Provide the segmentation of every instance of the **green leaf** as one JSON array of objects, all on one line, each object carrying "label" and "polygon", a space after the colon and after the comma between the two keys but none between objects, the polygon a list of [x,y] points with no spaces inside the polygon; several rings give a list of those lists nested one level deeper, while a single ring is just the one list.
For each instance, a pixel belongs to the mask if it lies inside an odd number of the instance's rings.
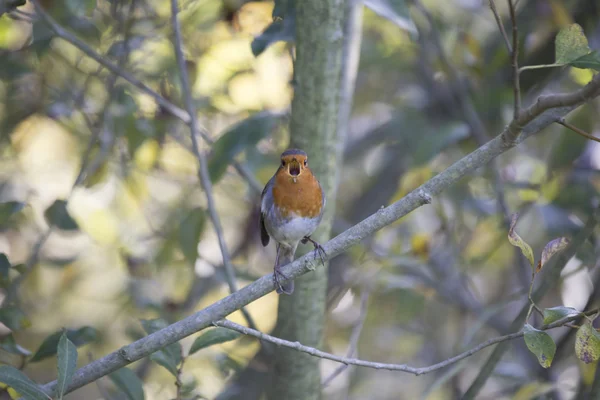
[{"label": "green leaf", "polygon": [[380,16],[388,20],[404,30],[409,31],[412,35],[417,35],[418,33],[415,25],[411,19],[408,7],[405,0],[365,0],[364,5]]},{"label": "green leaf", "polygon": [[577,330],[575,345],[575,352],[577,357],[586,364],[594,363],[600,359],[600,335],[594,328],[589,320]]},{"label": "green leaf", "polygon": [[178,377],[178,364],[176,358],[172,357],[170,351],[160,350],[150,355],[150,360],[154,362],[168,370],[173,376]]},{"label": "green leaf", "polygon": [[548,308],[543,310],[543,317],[544,315],[543,324],[548,325],[563,318],[579,314],[577,310],[571,307],[557,306],[558,307]]},{"label": "green leaf", "polygon": [[181,249],[186,259],[193,265],[198,257],[198,250],[197,250],[200,237],[203,231],[206,219],[205,213],[202,208],[198,207],[193,209],[181,222],[179,226],[179,241]]},{"label": "green leaf", "polygon": [[0,309],[0,321],[10,329],[14,331],[27,328],[31,326],[31,323],[23,311],[16,307],[12,306],[8,306]]},{"label": "green leaf", "polygon": [[11,265],[6,254],[2,253],[0,253],[0,286],[2,287],[6,287],[9,283],[9,272],[11,268]]},{"label": "green leaf", "polygon": [[78,355],[76,346],[69,340],[65,330],[59,340],[57,351],[57,363],[58,373],[56,391],[57,396],[61,399],[66,392],[66,390],[71,381],[76,368]]},{"label": "green leaf", "polygon": [[582,69],[593,69],[600,72],[600,52],[596,51],[592,52],[582,56],[574,60],[569,62],[568,64],[574,67]]},{"label": "green leaf", "polygon": [[1,382],[11,387],[28,400],[46,400],[51,398],[42,391],[37,384],[28,378],[25,374],[11,366],[0,366],[0,382]]},{"label": "green leaf", "polygon": [[540,271],[549,259],[555,254],[559,252],[565,248],[569,244],[570,240],[564,237],[560,237],[551,241],[547,243],[542,252],[541,258],[536,268],[536,273]]},{"label": "green leaf", "polygon": [[512,245],[520,248],[523,254],[529,261],[532,268],[534,267],[534,259],[533,252],[531,248],[515,231],[515,227],[518,218],[518,214],[513,214],[511,222],[508,237],[509,241]]},{"label": "green leaf", "polygon": [[265,112],[260,112],[242,121],[231,128],[225,133],[213,144],[213,149],[209,161],[209,171],[211,180],[214,184],[221,178],[230,164],[237,155],[249,147],[253,147],[263,138],[270,134],[276,121],[276,117],[271,113]]},{"label": "green leaf", "polygon": [[195,340],[190,349],[190,354],[193,354],[200,350],[213,345],[223,343],[234,340],[240,337],[242,335],[240,333],[226,328],[220,327],[208,330],[201,335]]},{"label": "green leaf", "polygon": [[21,356],[27,356],[32,355],[30,351],[17,344],[12,333],[8,334],[0,339],[0,348],[8,352],[9,353]]},{"label": "green leaf", "polygon": [[279,41],[293,42],[295,39],[295,0],[276,0],[272,15],[274,21],[258,36],[251,42],[251,49],[254,56],[258,56],[268,48],[272,44]]},{"label": "green leaf", "polygon": [[[64,331],[59,331],[50,335],[45,339],[29,362],[37,362],[55,355],[58,347],[59,341]],[[88,326],[77,329],[66,329],[66,337],[77,347],[80,347],[86,344],[97,340],[98,336],[97,330]]]},{"label": "green leaf", "polygon": [[13,215],[17,213],[23,209],[26,203],[15,201],[7,201],[9,202],[0,203],[0,227],[5,226],[8,221],[11,217]]},{"label": "green leaf", "polygon": [[525,324],[523,331],[524,331],[524,339],[528,349],[537,357],[538,361],[542,367],[547,368],[551,366],[556,350],[556,345],[550,335],[543,331],[538,330],[534,328],[529,324]]},{"label": "green leaf", "polygon": [[251,51],[255,57],[259,56],[263,52],[272,44],[280,41],[293,42],[295,37],[295,19],[292,17],[288,17],[282,20],[277,20],[273,22],[258,36],[251,42]]},{"label": "green leaf", "polygon": [[45,54],[50,47],[50,43],[54,37],[54,33],[48,26],[46,22],[40,19],[36,19],[33,23],[32,32],[32,43],[30,46],[33,51],[40,57]]},{"label": "green leaf", "polygon": [[125,395],[128,400],[143,400],[145,399],[142,382],[134,372],[127,368],[124,367],[110,374],[109,377],[118,389]]},{"label": "green leaf", "polygon": [[560,30],[555,39],[555,62],[561,64],[569,63],[587,54],[591,51],[588,45],[588,41],[581,26],[577,24],[572,24]]},{"label": "green leaf", "polygon": [[[151,360],[162,366],[170,372],[177,378],[178,372],[178,366],[182,360],[182,349],[180,343],[177,342],[169,345],[160,350],[150,355],[150,360]],[[153,320],[141,320],[141,323],[145,331],[149,334],[153,333],[168,326],[167,322],[162,319],[155,319]]]},{"label": "green leaf", "polygon": [[62,200],[57,200],[45,211],[44,215],[46,219],[49,224],[57,227],[62,230],[78,230],[79,228],[76,222],[72,219],[67,210],[67,205],[66,201]]}]

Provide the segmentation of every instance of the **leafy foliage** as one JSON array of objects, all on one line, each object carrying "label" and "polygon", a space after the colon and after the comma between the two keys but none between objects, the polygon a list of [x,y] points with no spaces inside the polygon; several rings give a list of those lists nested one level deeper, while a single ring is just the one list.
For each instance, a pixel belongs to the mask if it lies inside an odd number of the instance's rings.
[{"label": "leafy foliage", "polygon": [[211,346],[217,344],[219,344],[234,340],[240,337],[242,335],[238,332],[234,331],[226,328],[218,327],[217,328],[211,329],[204,332],[194,341],[190,349],[190,354],[193,354],[200,350]]},{"label": "leafy foliage", "polygon": [[523,254],[527,259],[532,267],[532,269],[535,264],[533,253],[531,246],[524,241],[515,231],[515,227],[518,219],[518,214],[514,214],[512,218],[508,236],[509,241],[512,245],[520,248]]},{"label": "leafy foliage", "polygon": [[22,372],[10,366],[0,366],[0,382],[4,383],[13,388],[21,395],[31,400],[50,400],[51,398],[47,395],[32,381]]},{"label": "leafy foliage", "polygon": [[575,342],[575,353],[580,360],[587,364],[594,363],[600,359],[600,333],[598,333],[592,325],[590,321],[586,321],[577,331]]},{"label": "leafy foliage", "polygon": [[524,327],[524,339],[528,349],[538,358],[538,361],[542,367],[547,368],[551,366],[556,350],[556,345],[548,333],[536,329],[527,323]]},{"label": "leafy foliage", "polygon": [[125,396],[126,399],[131,400],[144,400],[145,398],[142,382],[136,374],[129,368],[124,367],[108,375],[111,380]]},{"label": "leafy foliage", "polygon": [[[154,353],[150,357],[150,359],[167,370],[176,377],[178,376],[178,366],[182,360],[182,349],[180,343],[173,343]],[[163,319],[155,319],[153,320],[141,320],[142,325],[147,334],[153,333],[169,325]]]},{"label": "leafy foliage", "polygon": [[63,230],[70,231],[78,230],[79,228],[77,224],[69,214],[67,210],[67,204],[65,200],[57,200],[45,211],[44,215],[48,223],[59,228]]},{"label": "leafy foliage", "polygon": [[68,386],[71,381],[77,365],[77,359],[78,355],[76,346],[68,339],[66,332],[63,332],[59,340],[57,351],[58,379],[57,377],[57,395],[59,399],[62,399]]},{"label": "leafy foliage", "polygon": [[85,326],[78,329],[67,329],[64,331],[58,331],[48,336],[42,343],[29,362],[38,362],[55,355],[62,336],[65,335],[68,340],[77,347],[96,341],[98,338],[98,332],[94,328]]}]

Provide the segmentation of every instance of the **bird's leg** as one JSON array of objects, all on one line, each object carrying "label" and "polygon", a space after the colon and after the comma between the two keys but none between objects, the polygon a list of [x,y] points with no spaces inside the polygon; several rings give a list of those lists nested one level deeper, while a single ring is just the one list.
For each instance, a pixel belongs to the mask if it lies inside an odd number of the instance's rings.
[{"label": "bird's leg", "polygon": [[325,265],[325,259],[327,255],[323,247],[309,236],[305,236],[301,241],[302,244],[306,244],[308,242],[312,243],[314,247],[315,251],[315,260],[317,256],[318,255],[320,259],[323,266]]},{"label": "bird's leg", "polygon": [[285,289],[283,284],[281,284],[280,279],[288,280],[288,277],[282,272],[279,263],[280,249],[280,245],[281,244],[277,243],[276,259],[275,262],[273,278],[273,284],[278,294],[291,294],[293,291],[293,285],[291,291]]}]

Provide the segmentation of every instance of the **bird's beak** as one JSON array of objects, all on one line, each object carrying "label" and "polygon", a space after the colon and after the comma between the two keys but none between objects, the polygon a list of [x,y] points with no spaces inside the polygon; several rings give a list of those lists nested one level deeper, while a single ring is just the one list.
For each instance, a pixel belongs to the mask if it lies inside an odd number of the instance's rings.
[{"label": "bird's beak", "polygon": [[288,163],[288,171],[291,176],[298,176],[300,173],[300,163],[296,160],[294,159]]}]

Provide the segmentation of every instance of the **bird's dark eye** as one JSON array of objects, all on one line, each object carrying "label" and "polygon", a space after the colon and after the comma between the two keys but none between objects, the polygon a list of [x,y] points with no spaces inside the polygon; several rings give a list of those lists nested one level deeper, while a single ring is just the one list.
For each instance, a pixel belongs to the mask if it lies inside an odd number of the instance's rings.
[{"label": "bird's dark eye", "polygon": [[304,162],[304,166],[307,166],[307,159],[305,159]]},{"label": "bird's dark eye", "polygon": [[281,160],[281,166],[285,166],[286,163],[285,160]]}]

